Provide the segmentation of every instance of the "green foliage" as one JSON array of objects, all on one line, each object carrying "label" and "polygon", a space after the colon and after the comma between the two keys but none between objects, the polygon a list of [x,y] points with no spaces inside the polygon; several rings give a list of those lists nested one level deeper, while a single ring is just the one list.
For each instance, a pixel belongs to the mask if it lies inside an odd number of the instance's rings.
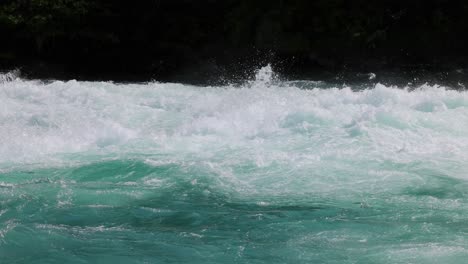
[{"label": "green foliage", "polygon": [[8,22],[14,25],[20,25],[25,27],[32,32],[37,32],[52,28],[60,28],[63,23],[69,23],[78,19],[86,15],[90,6],[89,1],[83,0],[31,0],[27,1],[10,1],[2,6],[0,9],[0,16]]},{"label": "green foliage", "polygon": [[25,35],[31,36],[34,40],[36,50],[40,51],[44,43],[58,36],[65,36],[70,35],[70,30],[73,30],[79,24],[81,19],[85,18],[91,6],[90,2],[85,0],[32,0],[22,1],[18,0],[16,1],[10,1],[0,7],[0,21],[10,27],[15,29]]},{"label": "green foliage", "polygon": [[137,70],[151,71],[155,69],[174,71],[200,61],[220,61],[231,63],[239,58],[249,58],[254,54],[275,54],[279,58],[297,58],[308,63],[326,67],[339,64],[346,56],[357,58],[381,58],[385,56],[405,60],[410,53],[419,59],[445,56],[451,52],[467,52],[468,40],[468,4],[461,0],[446,1],[436,0],[383,0],[379,1],[363,0],[205,0],[150,0],[128,1],[100,0],[3,0],[0,6],[0,34],[10,36],[0,43],[0,53],[34,57],[71,64],[78,60],[85,65],[93,65],[97,62],[106,61],[110,64],[102,67],[116,67],[126,72],[131,64]]}]

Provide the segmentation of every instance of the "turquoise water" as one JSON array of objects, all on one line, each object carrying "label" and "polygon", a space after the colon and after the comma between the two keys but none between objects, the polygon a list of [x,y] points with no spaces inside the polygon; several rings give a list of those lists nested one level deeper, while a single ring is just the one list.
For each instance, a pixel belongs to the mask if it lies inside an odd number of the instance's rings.
[{"label": "turquoise water", "polygon": [[18,79],[13,73],[0,76],[0,263],[466,263],[468,256],[468,93],[439,86],[424,85],[413,89],[378,84],[360,88],[305,81],[288,82],[275,80],[268,66],[259,71],[256,79],[241,86],[205,87],[166,83],[118,84],[107,82],[48,82]]}]

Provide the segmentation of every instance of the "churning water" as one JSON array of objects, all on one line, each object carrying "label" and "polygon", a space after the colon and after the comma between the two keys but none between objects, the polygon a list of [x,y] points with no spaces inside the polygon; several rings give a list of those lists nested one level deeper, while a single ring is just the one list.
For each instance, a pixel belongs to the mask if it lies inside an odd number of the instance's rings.
[{"label": "churning water", "polygon": [[256,79],[241,86],[203,87],[169,83],[117,84],[105,82],[52,81],[23,80],[12,74],[0,74],[0,263],[403,263],[466,263],[468,256],[468,92],[451,90],[444,87],[424,85],[415,89],[377,85],[357,90],[352,87],[338,87],[322,82],[301,81],[289,82],[274,79],[270,67],[259,70]]}]

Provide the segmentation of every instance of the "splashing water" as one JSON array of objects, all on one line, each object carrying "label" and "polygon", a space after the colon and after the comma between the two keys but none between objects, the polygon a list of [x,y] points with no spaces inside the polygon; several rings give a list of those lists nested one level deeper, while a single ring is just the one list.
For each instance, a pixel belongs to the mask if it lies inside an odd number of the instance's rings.
[{"label": "splashing water", "polygon": [[11,82],[15,80],[19,79],[19,70],[15,70],[10,72],[4,73],[0,72],[0,84],[7,82]]},{"label": "splashing water", "polygon": [[277,78],[277,77],[273,70],[271,66],[271,64],[269,64],[264,67],[263,67],[256,71],[255,76],[255,80],[251,82],[252,87],[253,86],[258,86],[263,87],[271,85]]},{"label": "splashing water", "polygon": [[358,91],[348,87],[339,89],[322,82],[307,82],[308,89],[299,89],[296,82],[280,82],[269,67],[257,71],[256,80],[241,87],[200,87],[170,83],[118,84],[102,82],[57,81],[45,83],[1,75],[0,83],[0,258],[6,263],[324,263],[464,263],[468,257],[468,93],[450,90],[439,86],[422,86],[414,90],[381,85]]}]

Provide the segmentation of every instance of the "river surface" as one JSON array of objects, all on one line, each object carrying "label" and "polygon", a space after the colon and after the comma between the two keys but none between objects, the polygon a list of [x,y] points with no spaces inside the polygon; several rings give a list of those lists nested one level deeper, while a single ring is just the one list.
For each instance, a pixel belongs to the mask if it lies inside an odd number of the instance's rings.
[{"label": "river surface", "polygon": [[11,73],[0,75],[0,263],[439,263],[467,263],[468,257],[468,93],[437,85],[423,85],[412,88],[379,84],[355,86],[338,85],[317,81],[282,81],[275,78],[270,68],[266,66],[257,73],[256,79],[243,84],[214,87],[152,82],[129,84],[98,82],[24,80]]}]

